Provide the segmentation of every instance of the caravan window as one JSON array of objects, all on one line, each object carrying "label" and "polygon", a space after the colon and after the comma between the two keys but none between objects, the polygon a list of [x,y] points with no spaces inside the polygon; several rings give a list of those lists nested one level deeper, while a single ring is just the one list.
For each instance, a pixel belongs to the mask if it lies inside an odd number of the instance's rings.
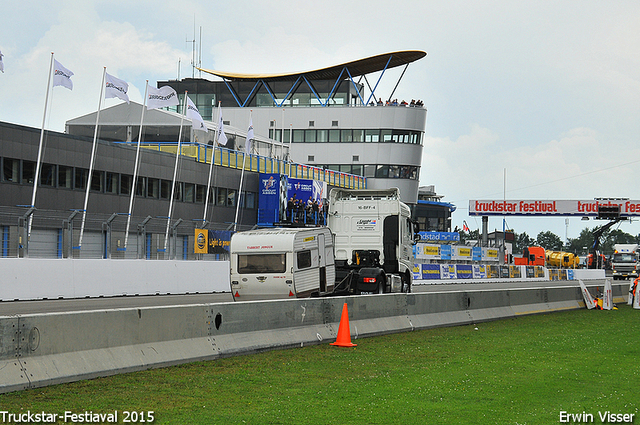
[{"label": "caravan window", "polygon": [[312,263],[311,258],[311,253],[308,249],[307,251],[302,251],[297,253],[297,269],[302,269],[311,267]]},{"label": "caravan window", "polygon": [[270,273],[284,273],[286,269],[285,253],[280,254],[258,254],[246,255],[238,254],[238,273],[243,274]]}]

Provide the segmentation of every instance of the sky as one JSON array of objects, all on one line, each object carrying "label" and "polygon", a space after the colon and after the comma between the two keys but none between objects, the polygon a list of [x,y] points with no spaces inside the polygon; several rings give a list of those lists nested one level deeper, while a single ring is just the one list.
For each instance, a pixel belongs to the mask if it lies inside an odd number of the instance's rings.
[{"label": "sky", "polygon": [[[45,129],[64,132],[64,121],[98,110],[102,70],[128,82],[130,100],[142,103],[145,82],[191,77],[194,40],[202,68],[241,73],[267,73],[307,71],[398,50],[424,50],[429,55],[409,66],[393,96],[399,100],[422,99],[428,112],[419,185],[433,185],[445,201],[456,205],[451,227],[467,222],[472,230],[481,227],[481,218],[468,216],[469,200],[490,199],[537,200],[590,199],[604,197],[637,199],[640,159],[640,2],[620,0],[613,2],[585,0],[522,1],[494,0],[463,1],[401,0],[335,1],[312,2],[239,0],[229,1],[184,0],[179,2],[62,0],[38,0],[3,3],[0,41],[5,73],[0,73],[0,121],[41,128],[51,52],[60,63],[74,73],[72,91],[56,86],[52,91]],[[603,221],[557,218],[507,218],[506,227],[535,238],[539,232],[552,231],[562,239],[578,237],[582,229],[603,225]],[[403,68],[388,71],[375,94],[384,98],[391,94]],[[618,229],[637,236],[640,232],[640,221],[620,223]],[[503,229],[502,217],[489,218],[489,230]],[[253,123],[257,134],[267,134],[267,124]],[[120,100],[106,99],[103,108],[118,104]]]}]

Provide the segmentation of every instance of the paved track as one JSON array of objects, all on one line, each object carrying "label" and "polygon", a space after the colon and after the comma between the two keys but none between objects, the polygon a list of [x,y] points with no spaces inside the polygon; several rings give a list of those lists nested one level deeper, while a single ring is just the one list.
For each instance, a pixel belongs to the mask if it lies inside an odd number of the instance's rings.
[{"label": "paved track", "polygon": [[[52,313],[79,311],[162,306],[200,304],[208,304],[234,302],[230,293],[209,293],[207,294],[170,295],[140,296],[131,296],[96,298],[23,301],[8,301],[0,302],[0,316]],[[504,289],[539,288],[565,286],[579,286],[578,281],[502,281],[486,282],[470,281],[466,283],[456,283],[420,285],[412,286],[415,293],[453,291],[486,291]],[[604,280],[587,281],[588,286],[604,284]]]}]

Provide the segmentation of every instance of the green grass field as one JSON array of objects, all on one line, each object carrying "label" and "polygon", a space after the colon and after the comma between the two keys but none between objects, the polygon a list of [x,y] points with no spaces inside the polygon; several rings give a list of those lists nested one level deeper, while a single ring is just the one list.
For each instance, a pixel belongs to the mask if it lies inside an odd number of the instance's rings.
[{"label": "green grass field", "polygon": [[328,344],[223,359],[0,395],[0,410],[15,413],[30,411],[61,414],[65,411],[104,413],[118,412],[121,424],[124,411],[154,412],[155,423],[168,424],[548,424],[561,423],[560,413],[593,415],[593,423],[600,423],[599,412],[633,414],[634,423],[639,424],[640,389],[640,312],[622,304],[619,310],[609,311],[578,310],[455,327],[412,332],[357,340],[354,348],[335,347]]}]

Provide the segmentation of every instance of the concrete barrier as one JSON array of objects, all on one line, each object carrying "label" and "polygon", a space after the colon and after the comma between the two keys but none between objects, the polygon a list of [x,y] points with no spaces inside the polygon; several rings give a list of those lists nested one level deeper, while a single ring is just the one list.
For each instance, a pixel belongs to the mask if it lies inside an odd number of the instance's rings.
[{"label": "concrete barrier", "polygon": [[[337,336],[343,304],[347,303],[352,339],[390,333],[474,323],[505,318],[584,307],[579,287],[568,286],[528,289],[472,290],[325,298],[190,305],[184,306],[154,307],[24,315],[0,318],[0,392],[6,392],[195,361],[282,348],[332,342]],[[628,283],[613,283],[614,299],[626,299]],[[594,294],[595,284],[587,285]]]}]

